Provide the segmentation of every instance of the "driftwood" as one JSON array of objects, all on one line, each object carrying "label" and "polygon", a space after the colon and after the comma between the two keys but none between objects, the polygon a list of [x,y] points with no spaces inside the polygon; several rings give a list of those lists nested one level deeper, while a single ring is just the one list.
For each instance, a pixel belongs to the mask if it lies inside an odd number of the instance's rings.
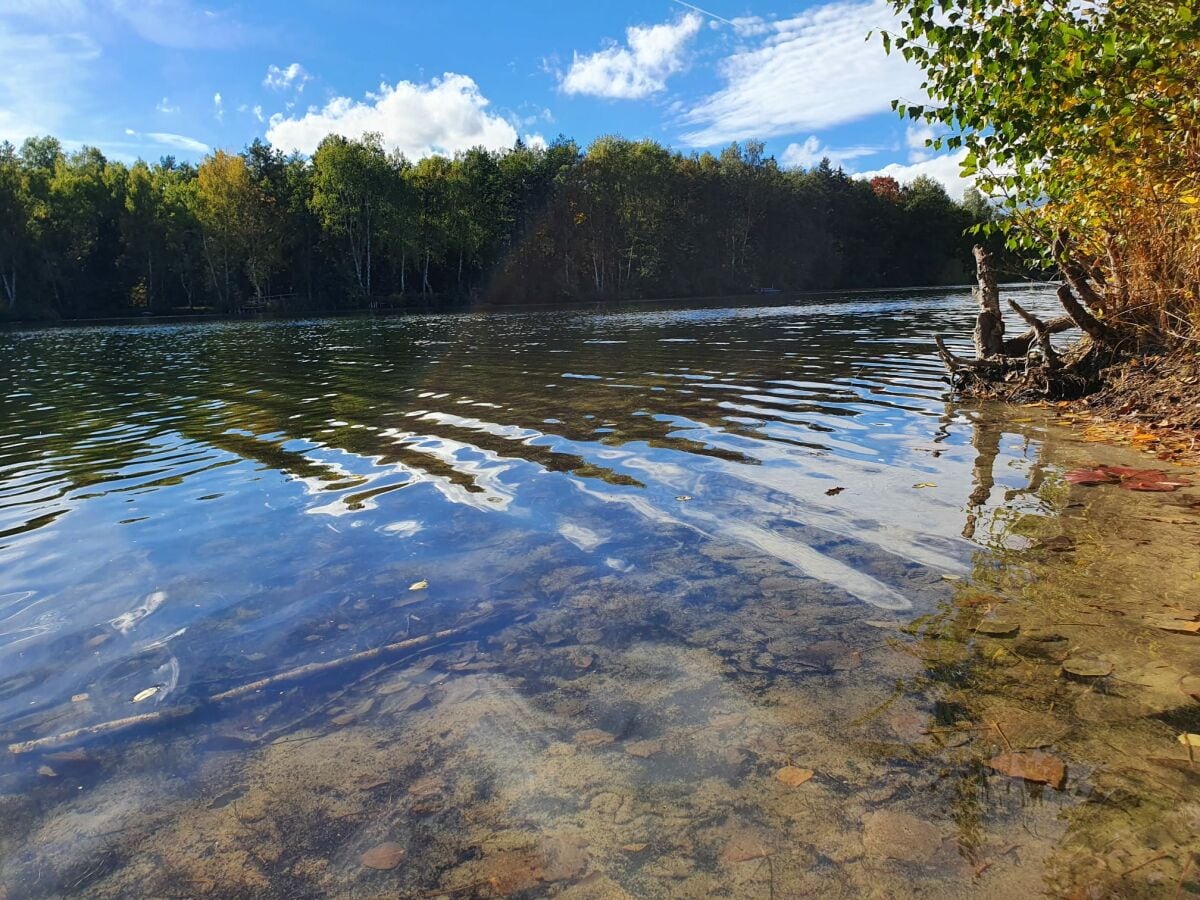
[{"label": "driftwood", "polygon": [[1005,328],[1000,305],[998,284],[990,253],[983,246],[975,246],[974,252],[977,268],[978,286],[972,291],[980,308],[973,337],[977,361],[1004,354],[1004,332]]},{"label": "driftwood", "polygon": [[161,724],[186,718],[201,710],[215,705],[249,696],[274,685],[301,680],[319,674],[394,654],[462,633],[490,615],[466,625],[447,629],[362,651],[332,660],[300,666],[224,691],[210,695],[201,703],[118,719],[32,740],[8,744],[8,750],[14,754],[22,754],[70,743],[83,738],[119,732],[135,728]]},{"label": "driftwood", "polygon": [[1015,300],[1010,298],[1008,302],[1010,306],[1035,332],[1037,344],[1041,352],[1046,365],[1050,370],[1060,368],[1061,361],[1052,344],[1048,325],[1040,319],[1027,311]]},{"label": "driftwood", "polygon": [[[1008,299],[1008,306],[1030,327],[1024,333],[1005,340],[1003,319],[999,312],[999,296],[990,255],[983,247],[974,248],[979,271],[978,285],[973,292],[979,308],[973,336],[975,359],[968,359],[951,352],[942,336],[935,338],[938,353],[949,374],[952,388],[967,396],[1027,400],[1044,398],[1067,399],[1084,395],[1102,382],[1104,371],[1120,358],[1122,352],[1116,329],[1096,316],[1105,304],[1096,286],[1107,292],[1111,287],[1069,257],[1063,237],[1054,246],[1065,280],[1055,290],[1066,315],[1046,321],[1028,311],[1016,300]],[[1087,338],[1061,354],[1055,347],[1051,336],[1079,327]]]}]

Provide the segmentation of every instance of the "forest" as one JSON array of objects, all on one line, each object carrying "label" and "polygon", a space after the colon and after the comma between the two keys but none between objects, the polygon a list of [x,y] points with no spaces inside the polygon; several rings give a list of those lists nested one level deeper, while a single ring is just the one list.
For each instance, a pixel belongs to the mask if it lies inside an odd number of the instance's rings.
[{"label": "forest", "polygon": [[195,165],[166,157],[154,164],[113,162],[95,147],[69,152],[52,136],[0,145],[0,319],[64,319],[149,314],[329,311],[463,302],[519,303],[740,294],[767,287],[785,290],[853,289],[962,283],[972,270],[970,226],[991,219],[993,208],[975,191],[956,203],[938,182],[923,177],[903,186],[891,178],[855,179],[826,161],[808,170],[784,170],[754,142],[711,153],[681,154],[653,142],[601,137],[585,149],[563,137],[542,148],[519,144],[501,153],[480,149],[412,161],[386,150],[377,136],[359,140],[330,135],[311,158],[285,154],[258,140],[238,155],[219,150]]}]

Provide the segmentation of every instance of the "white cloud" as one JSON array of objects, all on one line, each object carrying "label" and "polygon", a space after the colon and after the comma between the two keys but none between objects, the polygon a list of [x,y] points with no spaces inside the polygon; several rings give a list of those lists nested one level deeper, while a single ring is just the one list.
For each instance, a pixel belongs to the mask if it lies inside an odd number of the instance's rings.
[{"label": "white cloud", "polygon": [[269,65],[263,86],[273,90],[285,90],[294,89],[298,92],[303,91],[305,84],[310,80],[310,76],[299,63],[294,62],[283,68],[275,65]]},{"label": "white cloud", "polygon": [[[302,117],[290,118],[278,113],[271,117],[267,137],[271,143],[287,151],[295,150],[308,154],[313,153],[321,140],[331,133],[356,138],[371,132],[381,133],[385,146],[397,149],[413,159],[434,154],[449,154],[475,146],[499,149],[513,146],[518,136],[513,124],[501,116],[488,111],[489,102],[472,79],[465,75],[446,73],[443,77],[427,83],[399,82],[393,86],[383,83],[376,92],[367,93],[363,102],[347,97],[336,97],[321,108],[311,107]],[[540,139],[536,134],[524,137],[528,144]]]},{"label": "white cloud", "polygon": [[253,114],[259,123],[264,123],[265,119],[262,106],[256,104],[252,109]]},{"label": "white cloud", "polygon": [[627,47],[615,45],[584,57],[576,53],[570,68],[559,84],[561,88],[567,94],[580,94],[619,99],[640,99],[663,90],[669,77],[685,69],[685,49],[703,26],[703,16],[690,11],[676,22],[649,26],[636,26],[626,29]]},{"label": "white cloud", "polygon": [[180,111],[179,107],[170,103],[169,98],[164,96],[160,102],[155,107],[157,111],[166,114],[174,114]]},{"label": "white cloud", "polygon": [[224,115],[224,108],[222,96],[220,92],[216,92],[213,97],[214,113],[215,117],[220,121],[223,121]]},{"label": "white cloud", "polygon": [[927,124],[909,124],[906,130],[906,144],[909,149],[909,161],[915,163],[930,159],[933,155],[927,143],[938,137],[941,132]]},{"label": "white cloud", "polygon": [[975,185],[974,178],[964,178],[961,174],[961,165],[968,152],[964,149],[952,154],[943,154],[907,165],[896,163],[890,164],[878,170],[864,173],[860,177],[866,179],[881,175],[894,177],[900,184],[906,184],[920,176],[928,176],[942,183],[951,197],[961,200],[965,190]]},{"label": "white cloud", "polygon": [[724,86],[682,116],[685,124],[693,128],[682,137],[691,146],[710,146],[751,137],[763,138],[800,131],[816,131],[889,110],[892,99],[914,100],[922,96],[920,71],[897,55],[887,56],[878,42],[866,43],[867,32],[899,27],[887,0],[838,0],[781,21],[738,20],[737,33],[756,41],[727,58],[719,67]]},{"label": "white cloud", "polygon": [[859,158],[876,155],[885,148],[870,146],[861,146],[841,148],[833,148],[826,146],[815,136],[810,136],[802,143],[793,143],[788,145],[781,155],[780,164],[786,168],[811,168],[827,157],[835,167],[851,168],[848,164]]}]

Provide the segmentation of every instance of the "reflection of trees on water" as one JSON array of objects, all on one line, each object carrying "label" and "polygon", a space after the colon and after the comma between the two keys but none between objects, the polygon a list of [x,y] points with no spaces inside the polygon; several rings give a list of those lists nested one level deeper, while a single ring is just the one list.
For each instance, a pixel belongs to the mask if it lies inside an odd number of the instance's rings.
[{"label": "reflection of trees on water", "polygon": [[[1142,587],[1140,555],[1151,542],[1123,508],[1129,501],[1116,492],[1071,493],[1054,473],[1081,463],[1050,426],[1034,431],[1011,422],[1011,415],[983,408],[971,410],[972,486],[964,506],[964,536],[981,544],[971,576],[936,613],[916,619],[906,630],[916,639],[914,651],[926,669],[904,689],[926,695],[936,706],[926,731],[953,737],[962,744],[932,751],[953,775],[952,810],[960,848],[974,863],[991,864],[981,852],[990,823],[1005,815],[1004,797],[1016,792],[1033,828],[1057,828],[1041,865],[1047,893],[1054,896],[1151,896],[1195,890],[1193,834],[1180,811],[1195,784],[1195,771],[1174,744],[1174,732],[1200,721],[1195,705],[1172,689],[1169,677],[1157,687],[1154,672],[1194,670],[1200,655],[1178,642],[1170,651],[1140,619],[1167,599],[1162,588]],[[986,761],[995,754],[1036,751],[1058,755],[1068,766],[1067,794],[992,772]],[[1022,440],[1027,462],[1022,484],[997,495],[995,466],[1007,441]],[[1058,664],[1068,655],[1117,661],[1117,675],[1083,683],[1065,677]],[[1012,640],[990,638],[979,629],[988,620],[1011,623],[1019,630]],[[1181,579],[1166,580],[1170,590],[1188,592]],[[1075,558],[1076,536],[1085,546],[1086,559]],[[948,403],[943,426],[960,413]]]}]

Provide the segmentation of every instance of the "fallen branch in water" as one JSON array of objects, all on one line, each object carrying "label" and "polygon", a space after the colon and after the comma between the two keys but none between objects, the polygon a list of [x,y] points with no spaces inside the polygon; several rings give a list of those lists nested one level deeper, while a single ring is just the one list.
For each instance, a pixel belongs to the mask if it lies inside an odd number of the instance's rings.
[{"label": "fallen branch in water", "polygon": [[80,738],[117,732],[144,725],[160,723],[189,716],[196,710],[197,706],[185,706],[156,712],[137,715],[93,725],[30,741],[14,743],[8,746],[9,751],[16,755],[71,742]]},{"label": "fallen branch in water", "polygon": [[22,754],[70,743],[83,738],[119,732],[139,727],[160,724],[189,717],[202,708],[249,696],[275,685],[301,680],[319,674],[393,654],[462,633],[490,616],[484,616],[467,624],[380,646],[321,663],[312,663],[297,667],[209,696],[203,703],[169,709],[122,718],[32,740],[8,744],[8,750],[14,754]]}]

